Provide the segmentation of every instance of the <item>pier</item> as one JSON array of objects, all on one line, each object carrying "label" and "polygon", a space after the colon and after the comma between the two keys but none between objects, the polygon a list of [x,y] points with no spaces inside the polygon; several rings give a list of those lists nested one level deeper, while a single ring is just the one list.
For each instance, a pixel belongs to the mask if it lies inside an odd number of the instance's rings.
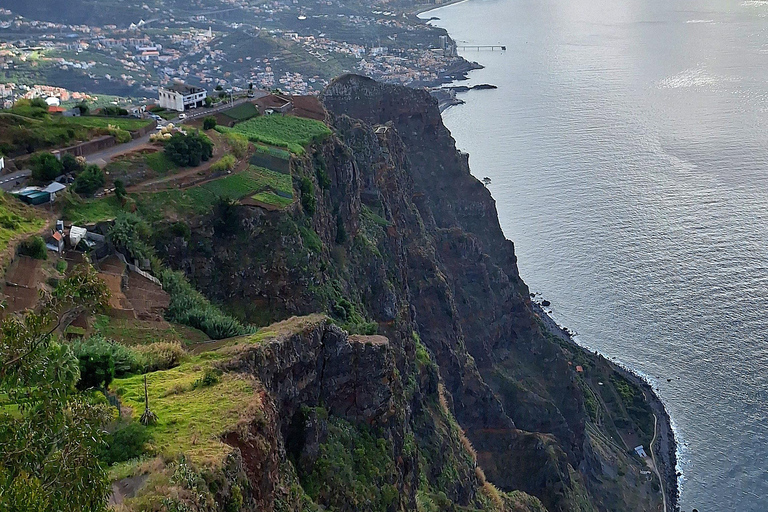
[{"label": "pier", "polygon": [[502,51],[506,51],[506,45],[457,45],[457,49],[468,50],[473,50],[471,49],[479,50],[483,50],[488,49],[494,51],[497,49]]}]

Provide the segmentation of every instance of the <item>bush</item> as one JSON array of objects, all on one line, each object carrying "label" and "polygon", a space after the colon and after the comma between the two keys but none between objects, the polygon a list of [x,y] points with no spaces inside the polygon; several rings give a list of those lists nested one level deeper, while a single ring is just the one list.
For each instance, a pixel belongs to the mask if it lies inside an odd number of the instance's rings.
[{"label": "bush", "polygon": [[75,192],[84,195],[89,196],[105,185],[105,177],[103,171],[96,165],[91,164],[87,166],[82,172],[77,175],[73,185]]},{"label": "bush", "polygon": [[128,253],[129,256],[139,260],[145,260],[150,259],[154,254],[154,249],[149,245],[148,241],[151,235],[149,226],[137,215],[133,213],[121,213],[115,220],[113,226],[109,229],[108,234],[109,239],[119,251]]},{"label": "bush", "polygon": [[43,260],[47,260],[47,249],[46,244],[42,237],[38,236],[33,236],[21,242],[18,250],[19,254],[31,257],[35,259]]},{"label": "bush", "polygon": [[117,463],[123,462],[142,456],[146,451],[146,443],[151,440],[151,436],[145,426],[137,422],[132,422],[105,437],[105,443],[99,458],[106,464],[111,466]]},{"label": "bush", "polygon": [[179,365],[185,353],[183,348],[179,342],[157,342],[147,345],[138,346],[133,349],[140,355],[143,366],[143,371],[150,372],[169,369]]},{"label": "bush", "polygon": [[229,146],[232,153],[236,158],[243,158],[247,154],[248,150],[249,142],[246,136],[236,133],[232,132],[224,133],[226,142]]},{"label": "bush", "polygon": [[141,355],[133,350],[123,345],[108,339],[100,335],[96,335],[84,340],[81,340],[73,343],[72,348],[74,353],[78,358],[85,357],[96,354],[108,354],[112,364],[113,376],[118,378],[130,374],[143,372],[146,365]]},{"label": "bush", "polygon": [[213,144],[209,138],[203,134],[192,132],[185,134],[179,132],[173,135],[165,144],[165,152],[169,159],[180,166],[198,166],[202,161],[206,161],[210,159],[213,153]]},{"label": "bush", "polygon": [[310,217],[315,213],[316,207],[316,199],[314,193],[314,187],[312,181],[306,177],[302,177],[300,182],[301,198],[301,203],[304,210]]},{"label": "bush", "polygon": [[63,167],[63,173],[78,173],[82,171],[84,167],[83,162],[79,159],[73,155],[69,153],[65,153],[61,158],[61,163]]},{"label": "bush", "polygon": [[80,373],[80,379],[77,384],[78,389],[83,390],[104,386],[106,389],[115,377],[115,366],[114,359],[110,351],[104,347],[99,345],[85,345],[74,352],[78,358]]},{"label": "bush", "polygon": [[216,162],[211,165],[211,170],[214,172],[221,172],[230,171],[234,169],[237,162],[236,158],[232,155],[224,155],[220,160]]},{"label": "bush", "polygon": [[219,383],[221,379],[222,371],[216,368],[208,367],[204,370],[204,375],[193,383],[193,389],[203,387],[207,387],[212,386]]},{"label": "bush", "polygon": [[163,287],[171,296],[170,304],[166,314],[167,320],[191,326],[203,331],[211,338],[220,339],[252,333],[252,328],[245,326],[235,319],[224,313],[211,303],[201,294],[194,289],[182,273],[166,270],[161,275]]},{"label": "bush", "polygon": [[32,171],[32,178],[37,181],[50,181],[61,175],[64,171],[64,166],[52,153],[39,153],[32,156],[29,161]]},{"label": "bush", "polygon": [[215,128],[217,124],[216,118],[212,116],[207,116],[209,117],[205,117],[203,121],[203,125],[202,125],[204,130],[210,130]]},{"label": "bush", "polygon": [[114,183],[114,191],[115,195],[118,199],[122,201],[125,197],[127,193],[124,182],[118,178]]}]

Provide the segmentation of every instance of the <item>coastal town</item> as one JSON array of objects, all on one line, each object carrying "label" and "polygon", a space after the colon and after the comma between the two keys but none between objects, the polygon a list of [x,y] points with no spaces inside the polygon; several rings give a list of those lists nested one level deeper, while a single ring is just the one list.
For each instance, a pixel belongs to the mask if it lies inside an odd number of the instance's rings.
[{"label": "coastal town", "polygon": [[287,94],[317,94],[336,76],[345,73],[360,73],[382,81],[413,86],[438,86],[464,74],[475,66],[456,55],[456,45],[445,32],[419,19],[412,5],[402,6],[396,10],[378,10],[376,6],[342,5],[333,2],[303,3],[300,7],[295,0],[277,0],[256,6],[246,1],[228,3],[227,10],[197,9],[181,13],[147,6],[141,13],[121,13],[114,23],[71,23],[65,18],[36,19],[21,6],[16,9],[0,8],[0,98],[7,109],[18,98],[54,96],[61,100],[90,101],[89,96],[108,96],[112,102],[120,98],[155,98],[159,86],[178,81],[205,88],[239,91],[254,87],[269,90],[278,89]]}]

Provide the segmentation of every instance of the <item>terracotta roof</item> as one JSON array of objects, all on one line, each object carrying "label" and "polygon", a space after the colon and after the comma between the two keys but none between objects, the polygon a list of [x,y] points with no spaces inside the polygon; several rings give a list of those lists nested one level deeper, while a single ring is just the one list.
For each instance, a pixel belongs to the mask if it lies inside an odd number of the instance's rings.
[{"label": "terracotta roof", "polygon": [[578,365],[576,367],[576,372],[583,373],[583,371],[584,371],[582,366]]},{"label": "terracotta roof", "polygon": [[52,236],[55,240],[60,241],[62,240],[62,236],[60,232],[56,231],[55,231]]},{"label": "terracotta roof", "polygon": [[62,107],[56,106],[49,106],[48,108],[48,112],[51,113],[62,113],[66,111],[66,109]]}]

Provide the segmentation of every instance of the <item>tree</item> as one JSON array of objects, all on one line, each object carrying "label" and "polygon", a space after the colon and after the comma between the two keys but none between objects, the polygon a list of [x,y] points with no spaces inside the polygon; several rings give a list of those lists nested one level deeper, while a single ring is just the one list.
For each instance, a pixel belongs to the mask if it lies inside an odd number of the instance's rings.
[{"label": "tree", "polygon": [[61,163],[63,167],[63,173],[77,173],[82,171],[84,167],[83,163],[76,157],[69,153],[65,153],[61,158]]},{"label": "tree", "polygon": [[84,264],[75,268],[68,278],[62,280],[54,291],[44,296],[38,311],[28,311],[23,315],[7,315],[0,324],[0,510],[36,511],[43,510],[74,510],[105,511],[110,489],[109,480],[97,457],[104,433],[102,429],[109,417],[107,407],[97,403],[91,396],[77,392],[74,386],[79,377],[78,364],[69,347],[56,342],[54,334],[66,321],[84,312],[95,313],[105,305],[109,295],[107,287],[90,265]]},{"label": "tree", "polygon": [[203,161],[210,159],[213,153],[213,144],[209,138],[203,134],[196,132],[192,132],[185,134],[179,132],[174,134],[165,145],[165,154],[175,163],[180,166],[197,166]]},{"label": "tree", "polygon": [[105,177],[103,172],[96,164],[90,164],[79,175],[78,173],[73,185],[76,193],[86,195],[92,195],[94,192],[105,184]]},{"label": "tree", "polygon": [[214,129],[216,127],[217,123],[216,118],[212,116],[209,116],[204,118],[203,123],[203,129],[206,130]]},{"label": "tree", "polygon": [[127,192],[123,181],[119,179],[114,181],[114,192],[116,197],[121,201],[123,201],[127,194]]},{"label": "tree", "polygon": [[30,106],[38,108],[43,108],[47,110],[48,106],[48,105],[44,99],[37,97],[39,98],[35,98],[30,101]]},{"label": "tree", "polygon": [[75,106],[80,112],[81,115],[84,116],[89,114],[90,110],[89,106],[84,102],[81,102]]},{"label": "tree", "polygon": [[64,170],[63,164],[51,153],[44,152],[42,153],[37,153],[30,158],[30,163],[32,170],[32,179],[39,181],[50,181],[61,175]]},{"label": "tree", "polygon": [[206,96],[204,100],[204,106],[207,107],[211,107],[213,103],[213,98],[209,96]]}]

